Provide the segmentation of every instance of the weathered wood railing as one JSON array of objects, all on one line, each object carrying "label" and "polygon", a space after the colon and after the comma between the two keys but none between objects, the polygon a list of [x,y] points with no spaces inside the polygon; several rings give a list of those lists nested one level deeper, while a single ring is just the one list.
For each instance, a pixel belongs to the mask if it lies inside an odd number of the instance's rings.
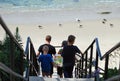
[{"label": "weathered wood railing", "polygon": [[[98,71],[101,70],[105,73],[101,73],[104,74],[104,80],[108,79],[108,75],[107,77],[108,73],[108,68],[109,56],[111,53],[112,52],[118,48],[119,46],[120,48],[120,42],[113,47],[109,50],[102,56],[99,45],[98,39],[96,37],[93,41],[85,51],[80,57],[81,59],[77,61],[76,67],[75,71],[76,69],[75,73],[75,77],[80,78],[88,78],[95,77],[95,81],[98,81],[99,75],[100,74],[102,74]],[[104,64],[105,68],[104,70],[102,69],[98,66],[99,62],[100,59],[101,61],[105,60],[105,66]],[[93,70],[94,68],[94,72]]]},{"label": "weathered wood railing", "polygon": [[[10,67],[11,69],[9,69],[10,71],[7,71],[7,69],[6,69],[6,72],[8,72],[10,74],[10,81],[15,81],[15,76],[18,77],[16,74],[14,74],[14,72],[12,74],[11,71],[13,71],[15,69],[15,63],[14,63],[14,59],[15,59],[15,49],[14,48],[17,47],[20,52],[20,58],[21,60],[20,60],[20,64],[19,65],[20,65],[19,71],[20,70],[20,74],[19,74],[21,76],[23,75],[24,68],[23,68],[23,57],[24,57],[24,51],[21,45],[18,42],[15,38],[9,29],[8,28],[3,20],[0,15],[0,24],[2,28],[5,30],[6,34],[9,36],[10,39]],[[7,65],[6,68],[7,68]],[[23,79],[24,77],[22,79],[25,80]],[[2,66],[1,66],[2,67]],[[20,77],[21,78],[21,77]]]},{"label": "weathered wood railing", "polygon": [[[0,18],[0,23],[4,30],[5,30],[6,34],[8,34],[10,38],[11,43],[10,47],[11,45],[10,49],[11,47],[10,51],[10,55],[11,53],[10,58],[10,63],[11,69],[7,70],[7,69],[6,70],[2,67],[5,65],[3,64],[2,63],[3,66],[1,66],[1,69],[10,74],[10,81],[15,81],[15,77],[14,79],[15,76],[21,78],[23,80],[27,80],[28,81],[29,80],[29,76],[33,75],[34,76],[38,75],[38,73],[37,73],[39,68],[38,65],[36,56],[36,52],[35,52],[33,44],[29,36],[27,39],[26,47],[25,52],[22,47],[14,37],[11,32],[6,25],[1,17]],[[21,57],[20,56],[21,61],[19,67],[20,65],[20,69],[19,69],[21,73],[19,74],[15,73],[13,70],[15,69],[15,65],[14,60],[15,56],[14,52],[15,52],[14,48],[15,46],[19,48],[17,49],[19,49],[21,54],[20,53]],[[27,62],[26,66],[27,65],[25,72],[26,71],[25,77],[21,77],[23,76],[24,67],[23,69],[23,62],[24,58],[23,60],[24,56],[26,58]],[[7,66],[6,66],[6,68],[9,68]]]},{"label": "weathered wood railing", "polygon": [[36,52],[35,52],[33,44],[29,36],[27,39],[27,40],[25,52],[26,56],[26,58],[29,64],[28,63],[27,72],[27,77],[32,76],[37,76],[38,75],[39,67],[38,62],[37,64]]}]

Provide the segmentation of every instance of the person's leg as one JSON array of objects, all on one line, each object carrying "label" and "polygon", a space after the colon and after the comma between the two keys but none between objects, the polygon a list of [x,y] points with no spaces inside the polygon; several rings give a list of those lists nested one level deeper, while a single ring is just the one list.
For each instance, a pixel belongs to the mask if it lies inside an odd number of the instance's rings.
[{"label": "person's leg", "polygon": [[53,66],[51,62],[51,67],[50,74],[50,78],[52,78],[53,70]]},{"label": "person's leg", "polygon": [[63,79],[63,68],[61,67],[57,67],[57,73],[61,79],[62,77]]},{"label": "person's leg", "polygon": [[46,77],[50,78],[50,73],[48,72],[46,72],[45,76],[46,74]]},{"label": "person's leg", "polygon": [[64,67],[63,70],[64,76],[65,78],[69,78],[68,71],[68,67]]},{"label": "person's leg", "polygon": [[73,66],[66,66],[68,67],[64,67],[63,72],[64,70],[64,77],[67,78],[72,78],[73,76],[72,77]]},{"label": "person's leg", "polygon": [[42,77],[45,77],[45,72],[42,72]]},{"label": "person's leg", "polygon": [[57,67],[57,75],[60,76],[59,73],[59,67]]},{"label": "person's leg", "polygon": [[73,78],[73,67],[75,66],[69,66],[68,74],[69,78]]}]

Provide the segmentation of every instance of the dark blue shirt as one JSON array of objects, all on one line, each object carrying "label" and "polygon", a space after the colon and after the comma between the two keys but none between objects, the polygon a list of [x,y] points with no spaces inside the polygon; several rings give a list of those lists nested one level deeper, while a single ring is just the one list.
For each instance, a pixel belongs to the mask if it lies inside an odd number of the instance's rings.
[{"label": "dark blue shirt", "polygon": [[51,69],[51,64],[53,61],[52,56],[49,54],[43,55],[45,54],[41,54],[39,57],[38,61],[41,62],[41,67],[43,72],[45,72],[49,73]]}]

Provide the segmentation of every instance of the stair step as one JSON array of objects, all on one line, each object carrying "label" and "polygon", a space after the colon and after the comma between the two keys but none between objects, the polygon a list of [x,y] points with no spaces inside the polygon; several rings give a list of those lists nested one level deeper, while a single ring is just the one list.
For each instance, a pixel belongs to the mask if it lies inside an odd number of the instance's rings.
[{"label": "stair step", "polygon": [[46,78],[34,76],[30,76],[29,79],[29,81],[94,81],[94,78],[78,78],[80,79],[72,78]]}]

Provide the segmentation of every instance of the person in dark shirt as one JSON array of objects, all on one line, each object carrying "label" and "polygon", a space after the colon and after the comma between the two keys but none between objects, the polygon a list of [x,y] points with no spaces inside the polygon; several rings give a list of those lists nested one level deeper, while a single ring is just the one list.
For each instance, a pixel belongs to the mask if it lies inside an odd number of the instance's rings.
[{"label": "person in dark shirt", "polygon": [[67,78],[72,78],[73,77],[72,74],[75,63],[75,54],[77,53],[81,53],[81,52],[77,46],[73,45],[75,41],[75,36],[73,35],[69,35],[68,38],[68,45],[64,47],[62,53],[63,61],[63,65],[64,77]]},{"label": "person in dark shirt", "polygon": [[[48,54],[52,55],[51,56],[56,54],[56,52],[55,47],[50,44],[51,40],[52,37],[49,35],[47,35],[45,41],[46,39],[46,43],[40,46],[38,50],[37,56],[41,55],[39,54],[44,52],[43,51],[43,49],[42,51],[43,46],[47,45],[49,48]],[[51,63],[51,67],[50,76],[52,79],[53,69],[53,65]]]}]

